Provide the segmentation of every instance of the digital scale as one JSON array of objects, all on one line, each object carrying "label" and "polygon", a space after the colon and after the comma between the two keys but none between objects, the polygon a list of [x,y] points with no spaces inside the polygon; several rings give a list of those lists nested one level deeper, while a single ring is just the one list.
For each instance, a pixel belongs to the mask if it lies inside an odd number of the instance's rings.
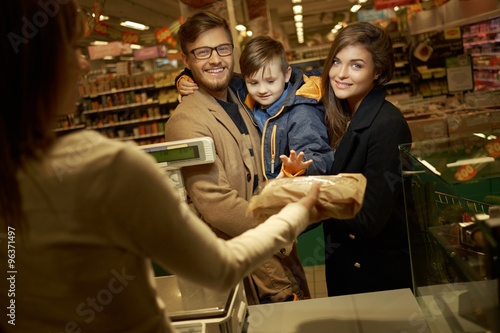
[{"label": "digital scale", "polygon": [[159,143],[140,146],[140,148],[155,158],[158,166],[167,173],[169,177],[174,183],[182,199],[186,200],[186,193],[180,170],[182,167],[213,163],[215,160],[215,149],[213,139],[209,137],[201,137],[197,138]]},{"label": "digital scale", "polygon": [[[248,310],[247,301],[242,281],[228,292],[216,292],[184,281],[176,275],[156,277],[157,291],[165,306],[165,310],[173,325],[180,333],[240,333],[246,329]],[[174,183],[182,200],[186,200],[186,193],[181,172],[182,167],[213,163],[215,159],[215,147],[212,138],[208,137],[197,138],[138,146],[144,151],[154,157],[159,168],[165,171],[168,176]]]},{"label": "digital scale", "polygon": [[243,283],[239,283],[236,287],[227,292],[218,292],[184,281],[176,276],[165,276],[156,278],[158,294],[165,306],[165,313],[170,318],[172,325],[181,333],[240,333],[246,330],[248,311],[247,301],[243,288]]}]

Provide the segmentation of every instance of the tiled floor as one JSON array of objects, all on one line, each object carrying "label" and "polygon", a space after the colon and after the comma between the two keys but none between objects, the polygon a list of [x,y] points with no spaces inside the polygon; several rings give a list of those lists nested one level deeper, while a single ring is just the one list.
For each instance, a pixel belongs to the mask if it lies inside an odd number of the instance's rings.
[{"label": "tiled floor", "polygon": [[327,292],[325,276],[325,269],[324,265],[319,265],[315,266],[305,266],[304,268],[312,298],[316,298],[327,297]]}]

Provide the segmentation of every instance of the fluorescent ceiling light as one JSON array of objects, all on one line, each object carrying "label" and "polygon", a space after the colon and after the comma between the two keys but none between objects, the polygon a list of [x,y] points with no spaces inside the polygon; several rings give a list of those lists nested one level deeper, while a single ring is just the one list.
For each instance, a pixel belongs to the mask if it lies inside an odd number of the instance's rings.
[{"label": "fluorescent ceiling light", "polygon": [[292,8],[294,14],[301,14],[302,12],[302,6],[300,5],[294,5]]},{"label": "fluorescent ceiling light", "polygon": [[479,157],[481,158],[476,158],[459,160],[455,162],[446,164],[446,165],[448,168],[460,166],[464,165],[473,164],[488,163],[493,162],[496,160],[492,157]]},{"label": "fluorescent ceiling light", "polygon": [[417,158],[418,160],[432,172],[437,175],[440,176],[441,174],[435,167],[425,160],[423,160],[419,158]]},{"label": "fluorescent ceiling light", "polygon": [[303,19],[303,15],[294,15],[294,21],[297,22],[301,22]]},{"label": "fluorescent ceiling light", "polygon": [[350,10],[350,11],[354,13],[358,11],[362,6],[360,4],[356,4],[352,6]]},{"label": "fluorescent ceiling light", "polygon": [[303,28],[303,22],[295,22],[295,26],[298,28]]},{"label": "fluorescent ceiling light", "polygon": [[106,41],[99,41],[98,40],[91,42],[90,45],[96,45],[94,46],[101,45],[106,45],[109,43]]},{"label": "fluorescent ceiling light", "polygon": [[144,31],[149,29],[149,26],[148,26],[138,23],[130,21],[123,21],[125,22],[121,22],[120,25],[126,27],[138,30]]},{"label": "fluorescent ceiling light", "polygon": [[242,24],[237,24],[235,28],[236,30],[241,32],[242,31],[246,31],[246,27]]},{"label": "fluorescent ceiling light", "polygon": [[293,0],[290,2],[295,3],[300,3],[303,1],[301,0]]}]

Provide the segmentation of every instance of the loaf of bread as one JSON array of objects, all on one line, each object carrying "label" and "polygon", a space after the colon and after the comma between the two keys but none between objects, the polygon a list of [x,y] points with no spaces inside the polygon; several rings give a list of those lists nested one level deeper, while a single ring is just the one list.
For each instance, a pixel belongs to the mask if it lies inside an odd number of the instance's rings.
[{"label": "loaf of bread", "polygon": [[308,193],[314,183],[320,183],[319,205],[317,207],[321,217],[325,219],[330,218],[347,219],[352,218],[358,213],[362,206],[366,185],[366,178],[361,174],[349,174],[345,173],[332,176],[304,176],[289,178],[282,178],[270,180],[262,189],[259,194],[254,196],[250,201],[249,205],[249,209],[257,220],[262,221],[268,217],[280,211],[283,207],[289,203],[297,201]]}]

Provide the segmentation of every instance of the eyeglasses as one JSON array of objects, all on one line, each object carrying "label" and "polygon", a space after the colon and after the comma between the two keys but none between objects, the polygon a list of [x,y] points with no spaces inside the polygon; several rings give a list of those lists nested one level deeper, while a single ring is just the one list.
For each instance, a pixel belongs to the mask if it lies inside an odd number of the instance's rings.
[{"label": "eyeglasses", "polygon": [[218,55],[222,57],[231,55],[233,52],[234,45],[232,44],[222,44],[213,48],[211,47],[202,47],[194,49],[190,51],[189,52],[193,54],[196,59],[201,60],[209,59],[211,57],[214,50],[216,51]]}]

